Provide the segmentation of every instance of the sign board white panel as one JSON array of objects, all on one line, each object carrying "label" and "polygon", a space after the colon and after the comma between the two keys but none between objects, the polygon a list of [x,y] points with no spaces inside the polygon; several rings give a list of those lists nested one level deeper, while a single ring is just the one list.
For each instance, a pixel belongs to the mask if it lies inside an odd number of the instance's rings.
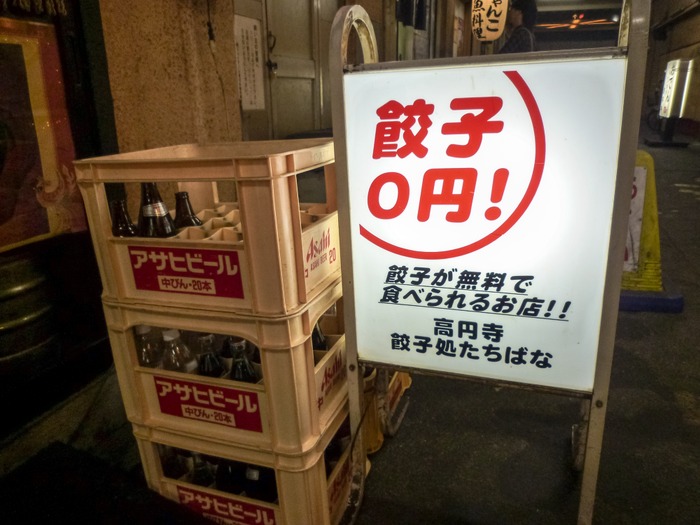
[{"label": "sign board white panel", "polygon": [[607,57],[498,65],[452,65],[414,69],[363,71],[344,75],[349,197],[358,356],[363,361],[579,391],[591,391],[593,386],[618,158],[626,58]]},{"label": "sign board white panel", "polygon": [[235,15],[234,26],[236,57],[236,68],[238,72],[238,87],[242,110],[265,110],[263,73],[263,62],[262,45],[261,24],[259,20],[238,15]]}]

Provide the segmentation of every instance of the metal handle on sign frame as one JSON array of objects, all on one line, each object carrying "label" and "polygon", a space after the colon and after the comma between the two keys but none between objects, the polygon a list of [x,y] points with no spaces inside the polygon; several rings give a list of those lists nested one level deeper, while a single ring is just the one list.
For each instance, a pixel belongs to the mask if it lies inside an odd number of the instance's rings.
[{"label": "metal handle on sign frame", "polygon": [[337,13],[334,22],[334,26],[342,19],[342,32],[338,35],[340,42],[333,41],[333,33],[331,36],[331,51],[338,51],[340,55],[340,63],[344,69],[348,67],[347,59],[347,55],[349,44],[349,38],[353,28],[357,33],[362,50],[364,63],[378,63],[378,52],[376,39],[371,21],[366,11],[359,5],[342,7]]}]

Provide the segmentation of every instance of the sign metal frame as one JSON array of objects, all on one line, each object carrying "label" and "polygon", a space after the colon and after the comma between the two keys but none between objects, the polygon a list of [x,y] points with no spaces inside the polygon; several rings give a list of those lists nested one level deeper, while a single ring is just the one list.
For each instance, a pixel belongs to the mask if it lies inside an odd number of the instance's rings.
[{"label": "sign metal frame", "polygon": [[[514,387],[581,398],[582,404],[582,422],[575,429],[577,456],[574,464],[582,470],[578,516],[578,524],[592,523],[609,389],[623,269],[623,263],[632,185],[635,167],[649,31],[650,0],[625,0],[619,47],[530,53],[517,55],[495,55],[401,62],[379,63],[377,45],[369,15],[358,5],[342,7],[336,15],[331,32],[330,67],[340,233],[349,389],[362,389],[357,347],[358,343],[355,322],[356,303],[354,294],[349,181],[345,110],[344,75],[365,71],[416,69],[446,65],[495,65],[605,57],[622,57],[626,59],[621,128],[607,261],[605,272],[601,318],[592,392],[585,392],[459,375],[460,379]],[[351,427],[358,431],[365,413],[359,403],[360,396],[350,396]],[[347,61],[353,35],[361,50],[364,64],[352,64]],[[390,365],[394,369],[454,378],[458,375]],[[363,364],[386,368],[388,364],[362,361]]]}]

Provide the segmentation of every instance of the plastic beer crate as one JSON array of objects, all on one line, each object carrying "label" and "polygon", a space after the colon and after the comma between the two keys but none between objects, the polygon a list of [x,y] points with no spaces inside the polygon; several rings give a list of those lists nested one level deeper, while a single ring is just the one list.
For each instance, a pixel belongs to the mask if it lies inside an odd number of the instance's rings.
[{"label": "plastic beer crate", "polygon": [[[207,518],[223,523],[280,525],[301,523],[312,525],[336,525],[345,516],[356,513],[359,500],[353,500],[353,487],[357,499],[358,485],[363,483],[363,470],[366,459],[361,450],[361,444],[348,438],[342,441],[345,448],[334,446],[341,424],[347,421],[347,411],[338,414],[320,438],[315,448],[302,456],[291,460],[282,455],[213,444],[207,441],[134,424],[134,432],[138,445],[144,472],[149,487],[164,496],[190,508]],[[277,498],[258,499],[244,491],[227,492],[217,485],[215,471],[226,460],[273,471]],[[191,473],[192,463],[187,458],[183,464],[189,464],[190,473],[186,468],[173,471],[164,459],[166,450],[169,456],[179,453],[189,454],[195,452],[200,458],[200,463],[206,461],[213,475],[203,479],[194,479]]]},{"label": "plastic beer crate", "polygon": [[[129,306],[103,301],[110,340],[127,417],[133,423],[166,429],[190,436],[200,436],[209,441],[289,454],[303,454],[315,446],[318,437],[347,401],[345,340],[342,334],[326,336],[330,346],[326,352],[313,351],[311,335],[312,328],[325,312],[333,309],[341,294],[339,281],[309,303],[303,313],[281,318],[229,316],[220,313],[168,308],[153,309],[146,306]],[[219,336],[234,335],[248,340],[259,349],[262,380],[256,384],[140,366],[136,354],[134,328],[139,325],[178,330],[182,333],[215,334]]]},{"label": "plastic beer crate", "polygon": [[[84,200],[105,294],[122,302],[210,309],[266,315],[285,315],[299,309],[340,275],[340,260],[337,205],[335,199],[334,149],[330,138],[173,146],[82,160],[75,163],[78,183]],[[139,182],[156,182],[167,204],[166,189],[187,190],[204,225],[183,229],[177,236],[166,238],[114,237],[111,232],[110,210],[105,184],[124,183],[129,202],[138,202]],[[323,169],[326,184],[325,203],[300,203],[297,178]]]}]

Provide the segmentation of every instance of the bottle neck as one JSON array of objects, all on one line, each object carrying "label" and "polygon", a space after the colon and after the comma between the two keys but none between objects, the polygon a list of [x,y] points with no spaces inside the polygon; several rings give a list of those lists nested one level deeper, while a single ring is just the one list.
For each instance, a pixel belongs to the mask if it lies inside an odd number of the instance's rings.
[{"label": "bottle neck", "polygon": [[208,338],[200,338],[197,345],[199,353],[203,355],[206,354],[214,354],[214,344],[212,339]]},{"label": "bottle neck", "polygon": [[142,204],[150,204],[152,203],[161,202],[162,200],[157,187],[155,183],[149,182],[151,183],[141,183],[142,197]]},{"label": "bottle neck", "polygon": [[176,195],[176,207],[177,211],[181,211],[182,213],[186,213],[191,215],[194,214],[189,198],[188,193],[186,192],[177,192]]}]

